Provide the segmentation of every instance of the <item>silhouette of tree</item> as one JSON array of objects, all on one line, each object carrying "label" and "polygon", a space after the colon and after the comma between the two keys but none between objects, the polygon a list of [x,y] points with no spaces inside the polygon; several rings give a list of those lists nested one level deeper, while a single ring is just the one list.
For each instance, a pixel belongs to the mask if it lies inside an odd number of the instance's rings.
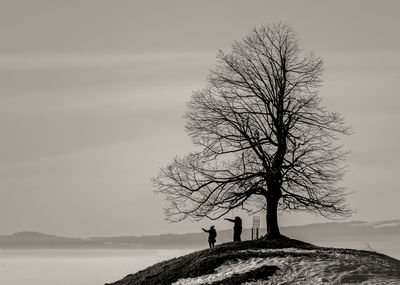
[{"label": "silhouette of tree", "polygon": [[306,53],[299,49],[297,33],[290,27],[283,24],[254,28],[242,41],[235,41],[230,52],[219,51],[216,69],[209,73],[207,87],[194,92],[188,104],[186,128],[196,147],[196,151],[182,158],[176,158],[153,179],[159,193],[165,194],[170,206],[166,210],[167,217],[174,222],[189,218],[200,219],[207,217],[214,220],[219,218],[235,208],[240,207],[252,213],[266,209],[267,221],[267,238],[280,237],[277,216],[277,210],[298,210],[318,213],[326,217],[347,216],[351,213],[344,201],[344,189],[336,185],[344,173],[343,161],[346,154],[335,142],[337,134],[349,134],[349,130],[340,114],[328,111],[323,107],[317,90],[321,82],[322,60],[313,53]]}]

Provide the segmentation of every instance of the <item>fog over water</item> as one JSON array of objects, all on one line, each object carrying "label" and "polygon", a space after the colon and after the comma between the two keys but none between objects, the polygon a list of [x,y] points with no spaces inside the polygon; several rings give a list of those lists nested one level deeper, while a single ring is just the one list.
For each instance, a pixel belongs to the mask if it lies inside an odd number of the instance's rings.
[{"label": "fog over water", "polygon": [[193,250],[86,250],[41,250],[0,250],[0,284],[15,285],[30,285],[34,284],[47,285],[97,285],[119,280],[125,276],[158,262],[185,254]]}]

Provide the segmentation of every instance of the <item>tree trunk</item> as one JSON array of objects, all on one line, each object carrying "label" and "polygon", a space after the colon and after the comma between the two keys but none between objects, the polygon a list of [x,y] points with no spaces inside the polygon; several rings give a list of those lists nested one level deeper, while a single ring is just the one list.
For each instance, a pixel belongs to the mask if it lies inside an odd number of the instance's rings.
[{"label": "tree trunk", "polygon": [[267,199],[267,215],[266,213],[267,230],[266,239],[271,239],[280,238],[281,236],[279,229],[278,222],[278,218],[277,211],[279,198],[271,197]]}]

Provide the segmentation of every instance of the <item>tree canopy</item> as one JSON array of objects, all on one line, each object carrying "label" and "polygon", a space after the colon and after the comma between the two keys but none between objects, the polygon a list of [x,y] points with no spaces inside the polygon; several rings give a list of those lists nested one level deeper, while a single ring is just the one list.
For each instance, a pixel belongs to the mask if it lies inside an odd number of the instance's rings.
[{"label": "tree canopy", "polygon": [[327,217],[348,215],[350,211],[345,203],[344,189],[337,185],[345,171],[343,163],[346,152],[337,142],[337,134],[348,134],[349,130],[340,114],[328,110],[322,106],[318,91],[321,81],[322,59],[311,52],[305,52],[298,47],[298,36],[290,26],[282,24],[254,28],[242,41],[235,41],[230,52],[218,51],[217,65],[209,74],[206,87],[194,92],[187,106],[185,127],[195,146],[195,151],[182,158],[176,158],[153,179],[158,192],[165,195],[170,204],[165,213],[169,219],[177,221],[189,218],[200,219],[204,218],[217,219],[238,207],[254,212],[266,209],[268,235],[278,236],[277,210],[316,212]]}]

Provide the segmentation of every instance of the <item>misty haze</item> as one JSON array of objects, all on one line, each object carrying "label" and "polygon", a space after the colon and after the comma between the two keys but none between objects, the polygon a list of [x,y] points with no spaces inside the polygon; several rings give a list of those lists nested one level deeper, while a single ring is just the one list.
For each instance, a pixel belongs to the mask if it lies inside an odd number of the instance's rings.
[{"label": "misty haze", "polygon": [[400,284],[400,218],[398,186],[400,101],[397,84],[400,72],[399,2],[365,0],[325,2],[310,0],[288,2],[223,0],[219,1],[120,1],[91,0],[52,1],[0,0],[0,284],[16,285],[111,284],[299,284]]}]

